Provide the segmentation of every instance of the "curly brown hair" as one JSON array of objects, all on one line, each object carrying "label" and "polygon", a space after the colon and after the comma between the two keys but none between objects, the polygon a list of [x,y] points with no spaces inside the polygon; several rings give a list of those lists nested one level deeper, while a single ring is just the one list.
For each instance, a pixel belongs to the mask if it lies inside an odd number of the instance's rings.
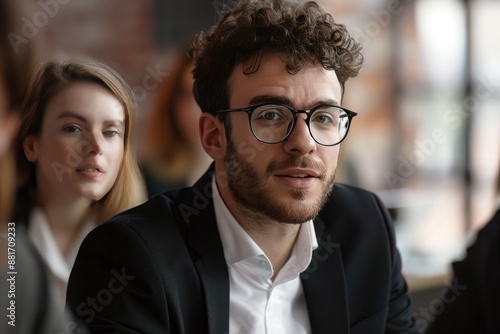
[{"label": "curly brown hair", "polygon": [[216,110],[229,109],[229,94],[227,81],[236,65],[245,64],[245,74],[252,74],[258,70],[264,53],[277,52],[286,55],[285,63],[287,71],[291,74],[296,74],[305,64],[320,64],[326,69],[335,71],[343,91],[347,80],[359,73],[363,60],[361,45],[351,38],[344,25],[336,23],[333,17],[317,4],[313,2],[282,0],[242,0],[230,11],[224,14],[218,22],[209,31],[198,34],[188,51],[195,64],[193,72],[194,78],[194,95],[203,112],[215,114]]}]

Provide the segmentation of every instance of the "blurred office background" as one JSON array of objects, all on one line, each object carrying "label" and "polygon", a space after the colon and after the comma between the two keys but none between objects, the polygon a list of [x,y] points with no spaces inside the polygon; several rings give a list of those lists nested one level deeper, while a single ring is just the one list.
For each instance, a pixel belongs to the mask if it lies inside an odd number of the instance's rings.
[{"label": "blurred office background", "polygon": [[[322,4],[335,15],[338,21],[347,25],[353,36],[364,45],[365,64],[358,78],[348,82],[344,106],[358,112],[348,137],[342,145],[338,177],[340,181],[366,188],[379,194],[391,211],[404,264],[403,270],[413,292],[445,284],[450,262],[461,257],[474,234],[492,215],[497,204],[494,189],[500,156],[500,2],[496,0],[355,0],[320,0]],[[212,25],[225,5],[232,5],[236,0],[27,0],[24,16],[17,18],[25,23],[23,37],[13,42],[18,48],[27,43],[37,43],[39,60],[57,53],[83,53],[110,64],[122,74],[132,87],[137,100],[139,121],[146,117],[158,85],[168,74],[169,61],[173,53],[197,32]]]}]

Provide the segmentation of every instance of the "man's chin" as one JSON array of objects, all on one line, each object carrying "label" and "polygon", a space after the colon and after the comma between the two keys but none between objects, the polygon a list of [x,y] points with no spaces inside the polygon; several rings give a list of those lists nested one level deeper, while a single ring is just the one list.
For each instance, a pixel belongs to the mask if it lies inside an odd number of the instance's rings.
[{"label": "man's chin", "polygon": [[268,211],[263,213],[270,218],[280,223],[289,224],[301,224],[315,218],[321,209],[321,203],[318,203],[317,198],[315,201],[297,200],[289,199],[291,200],[282,199],[281,201],[272,203],[267,207]]}]

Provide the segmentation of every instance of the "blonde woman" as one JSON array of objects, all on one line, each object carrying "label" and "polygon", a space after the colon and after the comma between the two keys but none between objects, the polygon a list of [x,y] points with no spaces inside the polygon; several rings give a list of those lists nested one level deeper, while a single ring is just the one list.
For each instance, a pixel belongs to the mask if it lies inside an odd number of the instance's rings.
[{"label": "blonde woman", "polygon": [[87,233],[101,222],[114,215],[142,202],[145,196],[141,185],[140,176],[131,148],[131,137],[134,115],[132,95],[129,87],[116,71],[105,65],[88,59],[75,58],[63,60],[52,60],[39,64],[32,75],[23,104],[18,156],[24,182],[18,198],[18,219],[27,223],[29,236],[49,268],[50,276],[64,300],[70,272],[80,245]]}]

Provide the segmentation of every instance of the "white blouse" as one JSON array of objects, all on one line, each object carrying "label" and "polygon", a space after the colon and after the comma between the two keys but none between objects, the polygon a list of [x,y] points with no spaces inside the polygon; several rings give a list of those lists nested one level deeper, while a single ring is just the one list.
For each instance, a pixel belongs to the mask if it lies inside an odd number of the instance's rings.
[{"label": "white blouse", "polygon": [[76,258],[80,246],[87,234],[96,226],[94,221],[90,219],[84,223],[66,257],[64,256],[57,245],[52,231],[45,214],[40,208],[35,208],[31,213],[28,232],[29,236],[37,250],[46,264],[49,272],[49,278],[55,287],[56,292],[64,303],[66,298],[66,291],[70,273]]}]

